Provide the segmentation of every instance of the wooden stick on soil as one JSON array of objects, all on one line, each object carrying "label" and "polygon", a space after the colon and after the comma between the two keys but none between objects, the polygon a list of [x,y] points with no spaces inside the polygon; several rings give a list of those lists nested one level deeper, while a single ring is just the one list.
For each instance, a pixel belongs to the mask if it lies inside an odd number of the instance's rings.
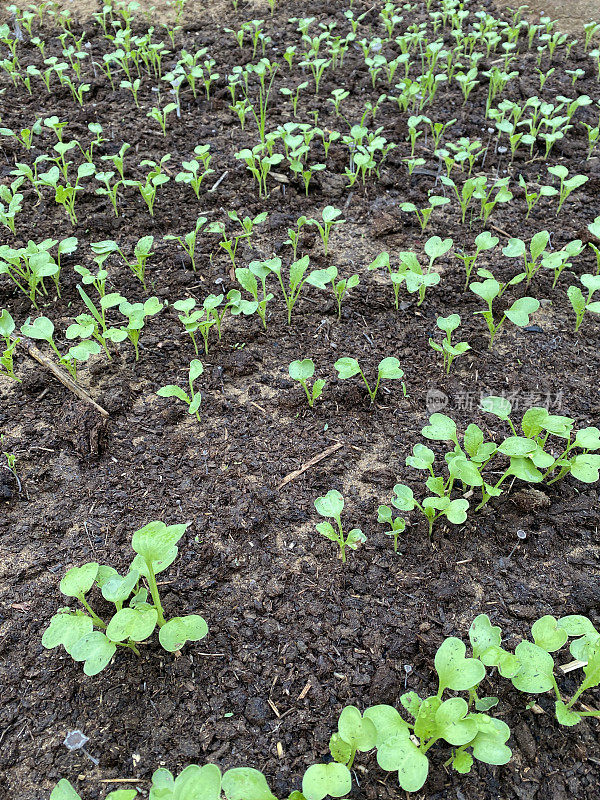
[{"label": "wooden stick on soil", "polygon": [[288,474],[278,486],[277,489],[279,490],[288,483],[298,477],[310,468],[322,460],[326,458],[344,446],[343,442],[337,442],[337,443],[328,448],[324,451],[311,459],[304,464],[298,469]]},{"label": "wooden stick on soil", "polygon": [[94,401],[86,391],[76,383],[67,375],[50,359],[43,354],[35,345],[23,338],[20,338],[28,354],[35,360],[50,371],[64,386],[81,399],[92,405],[102,416],[109,417],[109,412]]}]

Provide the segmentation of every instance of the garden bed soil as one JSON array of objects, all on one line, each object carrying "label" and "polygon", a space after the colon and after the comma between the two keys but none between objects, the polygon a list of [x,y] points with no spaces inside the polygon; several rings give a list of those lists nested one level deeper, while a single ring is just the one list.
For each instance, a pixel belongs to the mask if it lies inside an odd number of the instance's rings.
[{"label": "garden bed soil", "polygon": [[[336,264],[343,275],[359,272],[362,281],[344,302],[338,322],[333,301],[312,288],[303,294],[288,328],[279,296],[271,305],[267,331],[253,318],[228,318],[221,341],[212,340],[201,382],[201,425],[179,405],[154,395],[164,383],[183,383],[193,348],[172,310],[152,318],[142,334],[140,361],[124,346],[111,363],[100,359],[81,371],[81,382],[110,415],[107,421],[22,354],[17,360],[22,385],[0,380],[0,425],[6,450],[16,453],[21,490],[7,469],[0,470],[0,624],[2,699],[0,714],[0,796],[36,800],[65,776],[85,798],[100,799],[108,788],[148,787],[153,769],[214,761],[224,768],[245,765],[262,768],[278,797],[298,787],[304,768],[327,755],[328,740],[344,705],[397,704],[403,691],[435,692],[434,653],[446,636],[465,637],[473,617],[486,612],[514,645],[541,615],[587,614],[597,625],[600,586],[598,487],[567,480],[533,491],[520,484],[459,526],[438,524],[430,542],[423,522],[413,517],[396,554],[377,521],[377,506],[387,501],[398,479],[418,490],[417,474],[404,464],[432,410],[433,392],[461,431],[475,421],[495,440],[508,433],[504,423],[478,409],[480,395],[512,395],[517,419],[528,406],[550,401],[551,410],[576,418],[578,426],[599,424],[599,326],[593,315],[575,336],[564,275],[556,289],[543,270],[535,280],[533,294],[544,301],[530,331],[507,327],[490,353],[478,300],[465,286],[461,263],[449,254],[440,260],[441,281],[420,307],[404,291],[396,312],[389,281],[365,269],[380,251],[421,250],[428,235],[451,236],[457,246],[469,246],[481,227],[462,227],[455,202],[435,213],[425,237],[397,205],[424,200],[436,179],[426,174],[406,175],[406,116],[384,104],[376,121],[397,144],[377,180],[346,190],[342,152],[332,148],[327,172],[317,176],[307,199],[294,183],[272,180],[270,198],[259,200],[250,175],[232,155],[251,140],[230,110],[222,81],[212,102],[187,100],[165,138],[121,90],[113,94],[98,80],[81,110],[66,90],[29,95],[4,81],[2,125],[17,129],[51,113],[68,120],[70,135],[84,134],[88,122],[99,120],[112,139],[101,152],[116,152],[124,140],[131,144],[129,166],[170,152],[174,171],[198,143],[210,142],[215,171],[207,185],[228,173],[214,193],[202,189],[201,204],[174,179],[161,191],[153,220],[132,190],[126,193],[122,216],[116,221],[107,201],[83,192],[78,199],[79,223],[73,233],[60,208],[28,191],[17,229],[21,239],[76,235],[80,251],[63,260],[62,298],[43,309],[63,331],[80,308],[74,263],[89,264],[85,243],[113,237],[127,246],[152,232],[156,253],[148,262],[153,291],[162,301],[226,291],[233,286],[228,260],[209,236],[202,239],[196,275],[165,234],[190,231],[200,211],[213,220],[232,208],[250,216],[267,209],[269,218],[239,262],[276,253],[287,259],[286,230],[302,214],[316,217],[327,203],[343,209],[345,223],[334,230],[327,259],[314,229],[305,229],[300,252],[310,254],[312,268]],[[152,638],[138,658],[121,651],[107,669],[91,679],[60,649],[44,651],[40,636],[62,600],[57,586],[66,568],[92,560],[127,569],[132,532],[152,519],[191,523],[162,585],[167,614],[201,613],[210,625],[208,638],[173,657]],[[501,696],[497,713],[512,729],[513,760],[501,768],[480,763],[465,777],[442,767],[450,748],[432,754],[431,776],[418,797],[478,800],[597,799],[600,775],[599,722],[586,720],[574,729],[558,727],[550,698],[542,694],[535,714],[508,681],[487,680],[486,691]],[[599,207],[600,159],[585,160],[586,136],[578,129],[548,159],[590,177],[556,219],[539,205],[526,221],[523,198],[496,209],[490,222],[504,244],[506,232],[526,238],[548,226],[555,249],[585,232]],[[331,543],[315,534],[314,498],[335,487],[346,496],[345,523],[362,528],[368,541],[342,565]],[[331,365],[342,355],[354,355],[372,376],[381,357],[396,355],[405,371],[407,396],[397,382],[384,384],[373,407],[358,381],[337,381]],[[209,12],[187,19],[180,43],[208,47],[223,74],[252,56],[208,20]],[[480,89],[466,107],[455,84],[442,90],[427,114],[436,121],[457,117],[451,136],[487,136]],[[463,337],[473,348],[446,376],[428,343],[438,315],[461,313]],[[373,756],[359,759],[354,800],[401,798],[394,775],[380,771]],[[311,356],[328,385],[313,411],[287,373],[288,363]],[[361,52],[349,52],[342,73],[350,110],[360,108],[371,89]],[[267,25],[276,49],[285,50],[288,18],[302,15],[303,5],[284,2]],[[123,264],[110,266],[111,283],[129,299],[144,299],[140,285]],[[519,56],[518,99],[539,93],[532,55]],[[29,302],[1,280],[0,299],[20,324],[32,312]],[[598,96],[590,60],[575,46],[568,67],[587,69],[577,91]],[[98,765],[62,746],[66,732],[83,729]],[[326,73],[318,102],[321,126],[340,125],[324,101],[341,79]],[[509,173],[535,179],[546,167],[519,154]],[[479,264],[508,279],[515,267],[497,250]],[[342,24],[345,4],[316,3],[310,14]],[[559,68],[544,87],[544,98],[568,92],[568,79]],[[342,447],[281,487],[284,477],[338,442]],[[25,152],[4,140],[3,180]],[[271,127],[291,119],[277,93],[269,119]],[[491,148],[485,170],[506,169],[506,158]],[[28,162],[52,145],[48,132],[26,157]],[[577,259],[577,272],[593,267],[591,252]],[[97,30],[87,27],[92,49],[104,47]],[[565,693],[572,692],[578,673],[560,679]],[[241,18],[228,9],[219,22],[228,27]],[[140,104],[150,107],[152,96],[145,80]],[[287,68],[277,76],[277,90],[288,81]],[[600,694],[592,690],[586,702],[598,707]],[[309,96],[301,98],[303,114],[311,108]]]}]

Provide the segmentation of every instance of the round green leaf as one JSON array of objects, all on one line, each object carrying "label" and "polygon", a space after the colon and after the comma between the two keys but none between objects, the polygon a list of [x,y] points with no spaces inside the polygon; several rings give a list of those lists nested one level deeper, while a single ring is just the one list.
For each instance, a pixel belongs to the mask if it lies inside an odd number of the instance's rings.
[{"label": "round green leaf", "polygon": [[348,357],[342,357],[335,362],[334,367],[338,373],[338,378],[342,380],[347,379],[359,374],[360,370],[359,362],[356,359]]},{"label": "round green leaf", "polygon": [[[163,521],[153,521],[132,534],[132,549],[139,554],[147,564],[152,563],[153,571],[157,573],[168,567],[177,555],[177,549],[176,545],[183,535],[189,523],[172,525],[168,526]],[[147,575],[139,566],[136,559],[135,567],[145,576]]]},{"label": "round green leaf", "polygon": [[42,636],[42,644],[44,648],[51,649],[62,644],[68,652],[73,645],[80,639],[93,630],[93,621],[89,616],[85,615],[61,612],[57,612],[52,618],[48,627]]},{"label": "round green leaf", "polygon": [[215,764],[207,764],[203,766],[189,765],[179,774],[172,785],[171,793],[165,796],[170,800],[221,800],[221,785],[222,781],[220,769]]},{"label": "round green leaf", "polygon": [[[314,764],[307,769],[302,779],[302,792],[307,800],[321,800],[329,795],[335,798],[340,798],[349,793],[351,789],[351,775],[347,767],[342,764],[333,762],[326,764]],[[238,800],[253,800],[250,798],[241,798]]]},{"label": "round green leaf", "polygon": [[80,597],[86,594],[91,588],[98,572],[99,564],[95,562],[90,562],[79,567],[73,567],[66,572],[60,583],[60,590],[64,595],[72,597]]},{"label": "round green leaf", "polygon": [[532,633],[535,644],[550,653],[560,649],[567,641],[568,635],[564,628],[558,626],[557,620],[551,615],[545,615],[536,621],[532,627]]},{"label": "round green leaf", "polygon": [[454,421],[446,415],[436,412],[430,416],[429,425],[424,427],[422,431],[423,436],[432,440],[451,441],[456,442],[456,425]]},{"label": "round green leaf", "polygon": [[300,381],[303,380],[307,380],[313,377],[315,370],[315,366],[312,359],[308,359],[298,360],[291,362],[288,369],[290,377],[294,380]]},{"label": "round green leaf", "polygon": [[365,753],[376,745],[377,733],[375,726],[371,720],[367,718],[363,718],[358,708],[354,706],[347,706],[341,712],[338,723],[338,730],[341,738],[355,749]]},{"label": "round green leaf", "polygon": [[236,768],[228,770],[223,776],[222,783],[222,789],[227,800],[277,800],[270,791],[265,778],[260,771],[250,768]]},{"label": "round green leaf", "polygon": [[158,613],[155,607],[148,605],[141,605],[134,607],[126,607],[117,612],[109,622],[106,632],[107,637],[112,641],[121,642],[130,639],[137,642],[145,640],[152,634],[156,625]]},{"label": "round green leaf", "polygon": [[108,639],[105,634],[99,631],[92,631],[81,638],[71,647],[70,652],[71,657],[77,661],[84,661],[84,673],[89,676],[95,675],[105,668],[112,658],[117,648],[116,644]]},{"label": "round green leaf", "polygon": [[486,673],[483,663],[477,659],[465,657],[466,647],[462,641],[455,637],[449,637],[442,644],[436,654],[434,662],[439,679],[440,688],[449,689],[456,691],[465,691],[474,687],[484,679]]},{"label": "round green leaf", "polygon": [[159,631],[159,639],[162,646],[167,651],[172,652],[179,650],[188,641],[199,641],[207,635],[208,631],[208,627],[206,622],[200,615],[189,615],[184,617],[176,617],[171,619],[162,626]]},{"label": "round green leaf", "polygon": [[379,376],[383,379],[400,379],[404,376],[404,372],[400,367],[400,363],[398,359],[394,357],[386,357],[379,363],[378,370]]},{"label": "round green leaf", "polygon": [[331,490],[324,496],[318,497],[314,502],[315,508],[320,515],[326,517],[331,517],[336,519],[340,517],[344,507],[344,499],[340,492],[336,490]]},{"label": "round green leaf", "polygon": [[520,691],[536,694],[545,692],[553,688],[554,684],[553,673],[554,663],[551,655],[540,647],[527,641],[521,641],[514,650],[518,661],[518,673],[511,679],[514,686]]},{"label": "round green leaf", "polygon": [[51,792],[50,796],[50,800],[81,800],[80,796],[73,788],[70,782],[65,779],[61,779]]}]

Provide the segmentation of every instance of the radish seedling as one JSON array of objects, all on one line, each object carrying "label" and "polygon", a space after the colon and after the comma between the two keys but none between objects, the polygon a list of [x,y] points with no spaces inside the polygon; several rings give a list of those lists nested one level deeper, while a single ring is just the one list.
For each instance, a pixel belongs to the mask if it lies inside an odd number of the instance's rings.
[{"label": "radish seedling", "polygon": [[315,508],[320,516],[333,518],[337,525],[337,532],[329,521],[316,524],[317,531],[326,538],[337,543],[339,547],[342,563],[346,563],[346,548],[355,550],[366,541],[366,537],[360,529],[353,529],[344,535],[341,520],[341,516],[344,506],[344,497],[336,490],[331,490],[325,495],[317,498],[314,502]]},{"label": "radish seedling", "polygon": [[499,242],[499,238],[494,236],[487,231],[484,231],[475,238],[475,243],[476,249],[474,254],[467,254],[461,251],[455,251],[456,257],[462,260],[465,268],[466,278],[464,287],[466,291],[469,284],[471,274],[480,253],[494,249]]},{"label": "radish seedling", "polygon": [[194,383],[199,376],[203,374],[204,370],[202,363],[197,359],[193,359],[190,363],[188,377],[188,381],[190,393],[189,395],[182,389],[179,386],[170,384],[160,388],[156,394],[161,397],[174,397],[187,404],[189,415],[195,415],[199,423],[201,420],[199,412],[201,401],[201,393],[194,390]]},{"label": "radish seedling", "polygon": [[554,278],[552,286],[555,287],[564,269],[572,266],[569,259],[578,255],[584,250],[584,246],[580,238],[570,242],[560,250],[544,253],[542,257],[542,267],[554,270]]},{"label": "radish seedling", "polygon": [[306,224],[311,225],[316,225],[318,229],[324,248],[324,254],[328,255],[329,238],[333,226],[344,223],[345,219],[339,219],[342,212],[338,209],[331,206],[326,206],[322,212],[322,223],[314,218],[307,219]]},{"label": "radish seedling", "polygon": [[195,255],[196,244],[198,233],[202,227],[206,224],[208,218],[200,216],[197,220],[194,229],[183,236],[171,235],[166,235],[162,238],[166,241],[177,241],[190,258],[193,271],[196,272]]},{"label": "radish seedling", "polygon": [[432,348],[443,355],[443,363],[446,373],[449,374],[453,360],[458,357],[466,353],[471,348],[467,342],[460,342],[454,345],[452,343],[451,338],[453,331],[457,329],[461,322],[461,317],[457,314],[452,314],[447,317],[438,317],[436,321],[437,327],[444,332],[446,336],[441,345],[436,343],[433,339],[429,338],[429,343]]},{"label": "radish seedling", "polygon": [[280,284],[287,309],[287,316],[288,326],[291,322],[291,317],[293,308],[300,296],[302,288],[307,281],[310,283],[310,279],[315,272],[305,275],[309,265],[309,257],[305,256],[290,265],[288,273],[288,287],[286,290],[282,274],[282,263],[280,258],[273,258],[263,262],[264,267],[276,275]]},{"label": "radish seedling", "polygon": [[394,552],[398,552],[398,537],[400,533],[404,532],[406,525],[406,521],[401,517],[393,517],[392,509],[389,506],[383,505],[378,506],[378,514],[377,521],[387,525],[389,529],[385,531],[386,535],[393,537]]},{"label": "radish seedling", "polygon": [[428,224],[432,213],[435,208],[447,205],[450,201],[448,198],[436,196],[429,196],[429,206],[419,210],[413,203],[407,202],[400,203],[400,209],[405,212],[415,213],[422,232],[424,231]]},{"label": "radish seedling", "polygon": [[350,290],[358,285],[360,281],[358,274],[355,274],[345,279],[336,280],[338,273],[337,267],[333,265],[326,269],[315,270],[307,277],[307,283],[320,289],[325,290],[331,286],[337,303],[337,311],[338,319],[341,319],[341,305],[343,300]]},{"label": "radish seedling", "polygon": [[[404,372],[400,367],[398,359],[394,357],[385,357],[378,365],[377,379],[373,388],[369,384],[357,360],[350,357],[342,357],[335,362],[334,367],[338,374],[338,379],[343,380],[351,378],[357,375],[361,376],[373,405],[381,380],[401,380],[404,376]],[[402,381],[403,392],[406,396],[406,386]]]},{"label": "radish seedling", "polygon": [[[136,554],[126,576],[122,577],[114,568],[93,562],[69,569],[61,580],[60,591],[68,597],[76,598],[85,610],[60,609],[52,618],[42,637],[42,645],[49,650],[62,644],[74,660],[84,662],[84,673],[89,676],[96,675],[106,667],[119,647],[126,647],[139,656],[138,643],[147,640],[158,625],[160,645],[169,652],[179,651],[186,641],[198,641],[206,636],[208,628],[203,618],[195,614],[166,621],[155,576],[170,566],[178,555],[177,543],[190,523],[168,526],[159,520],[150,523],[133,533],[131,545]],[[87,596],[94,586],[100,589],[104,599],[117,607],[108,624],[93,610]]]},{"label": "radish seedling", "polygon": [[499,321],[495,320],[492,308],[493,300],[500,296],[501,286],[494,278],[488,278],[482,282],[474,282],[468,287],[486,302],[488,307],[486,311],[478,311],[474,314],[481,314],[485,320],[490,333],[490,339],[489,350],[493,348],[494,338],[507,318],[517,326],[524,327],[530,324],[529,316],[539,309],[540,303],[537,299],[530,297],[522,297],[517,299],[506,310]]},{"label": "radish seedling", "polygon": [[[315,368],[314,362],[310,359],[304,359],[291,362],[288,369],[290,377],[294,380],[298,381],[305,391],[310,408],[313,408],[315,402],[321,395],[326,382],[324,379],[316,379],[313,383],[312,390],[309,390],[307,383],[314,376]],[[2,318],[0,316],[0,323]]]},{"label": "radish seedling", "polygon": [[580,187],[588,181],[588,177],[581,175],[575,175],[567,179],[569,171],[564,165],[548,166],[548,172],[559,178],[560,182],[559,191],[560,196],[559,203],[556,213],[557,216],[564,203],[569,196],[575,189]]},{"label": "radish seedling", "polygon": [[198,354],[198,348],[195,333],[199,331],[204,342],[204,350],[208,355],[208,338],[210,329],[216,324],[219,337],[221,336],[221,322],[227,306],[222,309],[221,314],[216,310],[223,300],[223,294],[206,296],[201,308],[195,309],[196,303],[194,298],[176,301],[173,305],[176,310],[184,312],[179,315],[179,319],[192,340],[196,354]]},{"label": "radish seedling", "polygon": [[[249,264],[248,268],[236,268],[235,273],[236,279],[244,289],[250,293],[253,298],[253,311],[245,311],[242,313],[258,313],[265,330],[267,326],[266,319],[266,305],[274,297],[272,293],[267,293],[266,286],[266,279],[271,274],[271,270],[264,262],[254,261]],[[259,280],[262,288],[262,297],[259,293]]]},{"label": "radish seedling", "polygon": [[579,330],[586,311],[589,311],[593,313],[600,314],[600,301],[592,301],[593,294],[600,289],[600,274],[597,275],[585,274],[580,277],[580,281],[587,290],[587,298],[578,286],[573,285],[567,290],[567,294],[576,315],[575,332]]},{"label": "radish seedling", "polygon": [[15,375],[14,370],[13,356],[17,346],[21,340],[18,338],[11,338],[16,326],[8,310],[2,309],[0,316],[0,338],[4,340],[4,349],[0,355],[0,375],[3,374],[20,383],[22,381]]},{"label": "radish seedling", "polygon": [[123,327],[134,348],[135,354],[135,360],[139,361],[139,347],[138,345],[141,331],[145,324],[146,318],[155,315],[160,312],[163,307],[163,303],[156,297],[150,297],[143,303],[131,303],[124,299],[119,305],[119,310],[123,315],[127,317],[127,322]]},{"label": "radish seedling", "polygon": [[180,183],[190,184],[198,200],[201,185],[205,178],[209,175],[214,173],[215,170],[208,168],[211,160],[210,149],[210,144],[205,145],[199,145],[193,149],[197,158],[193,158],[189,161],[182,161],[182,171],[175,176],[175,181]]}]

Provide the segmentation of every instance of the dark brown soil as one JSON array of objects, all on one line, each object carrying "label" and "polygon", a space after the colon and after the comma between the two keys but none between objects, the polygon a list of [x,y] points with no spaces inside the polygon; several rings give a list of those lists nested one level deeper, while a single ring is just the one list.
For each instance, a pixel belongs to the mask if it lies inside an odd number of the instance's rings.
[{"label": "dark brown soil", "polygon": [[[460,431],[474,421],[498,438],[507,432],[503,423],[477,409],[481,394],[513,394],[517,413],[546,400],[581,426],[599,423],[599,321],[590,314],[576,336],[565,293],[574,277],[566,271],[555,289],[543,270],[530,289],[544,303],[531,332],[507,327],[490,354],[478,299],[464,289],[461,263],[450,254],[441,259],[442,280],[420,307],[403,291],[401,312],[393,308],[391,285],[365,268],[380,251],[421,250],[429,235],[452,236],[456,246],[470,246],[482,225],[462,226],[456,202],[435,213],[425,236],[397,207],[402,200],[423,201],[436,179],[426,173],[407,177],[406,115],[384,103],[375,123],[396,147],[376,180],[345,189],[345,150],[332,145],[327,171],[314,180],[308,199],[298,185],[270,181],[271,196],[263,201],[234,153],[255,139],[254,124],[242,133],[222,79],[211,102],[182,93],[182,118],[170,121],[166,139],[144,115],[156,102],[149,78],[142,81],[139,112],[123,89],[114,93],[90,73],[91,90],[82,110],[66,89],[29,95],[2,77],[2,125],[19,129],[53,113],[69,121],[66,138],[85,136],[87,123],[98,119],[112,139],[97,152],[110,154],[129,141],[128,176],[139,175],[138,162],[170,152],[172,176],[197,144],[210,142],[214,169],[197,203],[190,189],[172,180],[160,193],[153,220],[136,191],[125,190],[118,221],[107,202],[84,191],[77,200],[77,230],[48,196],[40,204],[28,188],[15,241],[77,235],[79,251],[63,261],[61,296],[42,309],[62,332],[81,309],[73,264],[92,265],[88,243],[114,237],[125,248],[145,234],[155,234],[155,254],[148,262],[153,294],[168,301],[232,289],[230,262],[210,236],[201,241],[197,275],[163,235],[190,231],[200,211],[213,219],[268,210],[268,221],[240,253],[239,264],[276,252],[289,262],[285,231],[302,214],[316,217],[327,203],[342,208],[346,222],[333,233],[328,259],[313,229],[306,229],[300,251],[311,256],[311,268],[336,264],[341,274],[360,273],[361,283],[344,302],[341,322],[330,299],[313,289],[305,290],[288,328],[280,295],[270,304],[266,333],[256,318],[228,318],[221,342],[212,339],[202,378],[202,424],[197,424],[179,405],[154,395],[164,383],[182,383],[194,349],[171,309],[152,319],[142,335],[140,361],[126,345],[112,363],[100,358],[81,371],[81,382],[111,414],[106,422],[21,353],[16,365],[23,384],[0,381],[0,424],[5,450],[15,452],[22,491],[7,470],[0,468],[1,538],[0,626],[2,693],[0,716],[0,797],[36,800],[64,776],[91,800],[120,785],[110,779],[136,778],[144,790],[154,769],[214,761],[224,768],[245,765],[261,768],[278,796],[295,789],[306,766],[324,757],[340,711],[346,704],[396,703],[406,688],[423,693],[434,689],[433,655],[445,636],[465,637],[473,616],[487,612],[514,644],[542,614],[584,613],[598,623],[600,585],[598,488],[568,480],[545,488],[537,505],[519,484],[462,526],[438,526],[430,543],[423,522],[414,518],[396,555],[377,521],[377,505],[388,501],[397,479],[419,487],[405,460],[428,417],[427,393],[442,391]],[[209,624],[209,637],[173,658],[152,638],[138,658],[122,652],[102,674],[88,679],[61,648],[45,652],[40,637],[62,599],[57,586],[65,569],[93,559],[123,569],[131,561],[130,533],[150,520],[191,521],[175,564],[164,575],[164,603],[170,614],[201,613]],[[448,772],[442,766],[450,751],[440,746],[421,798],[591,800],[599,795],[598,721],[560,729],[544,696],[537,700],[549,713],[529,712],[524,697],[492,679],[502,699],[496,713],[512,727],[513,761],[501,768],[477,763],[468,777]],[[526,221],[524,197],[496,209],[489,221],[505,244],[503,231],[526,238],[548,226],[554,248],[587,234],[586,226],[599,211],[600,159],[586,160],[586,131],[577,124],[548,160],[590,177],[554,218],[555,204],[538,206]],[[355,123],[367,97],[376,97],[360,51],[349,51],[342,71],[326,73],[320,95],[301,95],[299,119],[318,107],[320,126],[346,131],[325,100],[338,85],[352,92],[343,109]],[[346,496],[345,521],[364,530],[368,542],[342,566],[332,545],[315,532],[314,498],[335,487]],[[518,97],[573,95],[565,68],[587,70],[576,91],[598,97],[592,62],[577,45],[540,91],[532,54],[519,55],[520,80],[510,85]],[[384,386],[373,409],[358,381],[336,381],[333,362],[342,355],[356,356],[372,374],[382,357],[396,355],[406,373],[407,396],[392,382]],[[435,121],[458,117],[451,136],[486,137],[485,85],[476,89],[466,107],[454,82],[424,112]],[[223,77],[253,55],[200,15],[177,37],[177,48],[208,46]],[[463,337],[473,348],[446,377],[428,342],[438,314],[461,313]],[[383,773],[372,758],[360,758],[353,799],[401,798],[394,775]],[[313,412],[286,373],[289,362],[311,356],[328,385]],[[265,24],[278,55],[298,36],[286,19],[307,13],[304,5],[285,1]],[[546,176],[545,162],[518,154],[513,166],[490,146],[485,172]],[[19,160],[29,163],[52,147],[53,135],[46,131],[29,153],[3,139],[2,180]],[[132,301],[145,298],[138,281],[117,259],[110,263],[110,285]],[[278,89],[299,82],[282,61],[268,125],[292,119]],[[33,308],[3,277],[0,302],[21,325]],[[63,747],[65,733],[82,728],[99,766]],[[316,2],[309,13],[344,28],[345,4]],[[338,441],[343,447],[279,489],[282,478]],[[497,250],[479,263],[508,280],[516,267]],[[96,58],[106,49],[98,29],[88,25],[87,39]],[[253,14],[227,9],[219,23],[231,28]],[[574,262],[577,273],[594,270],[593,253],[587,251]],[[37,63],[37,50],[25,42],[18,46],[24,63]],[[361,31],[375,36],[377,12],[368,12]],[[518,528],[528,533],[509,562]],[[577,119],[596,122],[597,112],[582,108]],[[436,169],[429,146],[416,149]],[[592,690],[585,701],[598,708],[600,693]],[[214,193],[206,191],[226,170],[227,175]],[[46,55],[60,52],[54,38]],[[355,14],[372,8],[359,1]]]}]

